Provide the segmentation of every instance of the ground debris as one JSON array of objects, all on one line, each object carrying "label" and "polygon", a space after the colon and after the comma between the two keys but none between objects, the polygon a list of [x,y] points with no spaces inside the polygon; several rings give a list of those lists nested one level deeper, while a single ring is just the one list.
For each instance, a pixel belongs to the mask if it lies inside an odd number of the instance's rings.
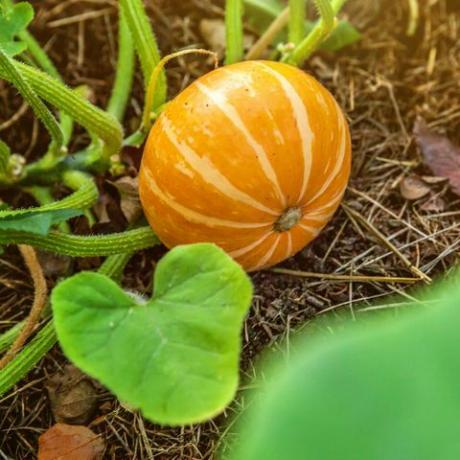
[{"label": "ground debris", "polygon": [[39,437],[39,443],[38,460],[102,460],[105,449],[104,441],[87,427],[57,423]]},{"label": "ground debris", "polygon": [[452,143],[446,136],[440,135],[429,129],[426,123],[422,118],[417,118],[414,128],[414,132],[417,143],[423,155],[424,161],[437,176],[443,177],[448,179],[453,192],[460,196],[460,148]]},{"label": "ground debris", "polygon": [[52,410],[54,417],[57,422],[63,422],[73,424],[83,424],[88,422],[94,414],[96,408],[97,396],[95,388],[90,379],[78,369],[71,365],[67,365],[62,372],[57,373],[50,377],[46,385],[48,392]]}]

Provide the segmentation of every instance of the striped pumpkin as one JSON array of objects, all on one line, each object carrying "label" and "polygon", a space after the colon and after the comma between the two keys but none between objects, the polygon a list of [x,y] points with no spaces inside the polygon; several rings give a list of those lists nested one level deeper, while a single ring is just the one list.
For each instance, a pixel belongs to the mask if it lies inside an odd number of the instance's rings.
[{"label": "striped pumpkin", "polygon": [[345,190],[350,172],[351,152],[349,129],[343,113],[330,93],[315,79],[294,67],[280,63],[260,61],[248,61],[220,68],[198,79],[169,103],[151,130],[145,149],[140,172],[140,197],[147,219],[163,243],[168,247],[198,242],[214,242],[225,250],[249,271],[270,267],[295,254],[315,238],[336,211]]}]

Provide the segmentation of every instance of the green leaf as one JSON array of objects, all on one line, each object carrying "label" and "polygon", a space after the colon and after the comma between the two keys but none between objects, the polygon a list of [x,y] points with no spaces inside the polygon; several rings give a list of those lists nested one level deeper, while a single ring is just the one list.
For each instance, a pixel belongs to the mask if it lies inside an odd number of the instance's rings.
[{"label": "green leaf", "polygon": [[77,216],[82,215],[82,211],[74,209],[56,209],[58,210],[40,211],[32,211],[14,215],[6,215],[0,217],[0,231],[11,230],[31,233],[37,235],[47,235],[52,226]]},{"label": "green leaf", "polygon": [[154,278],[155,293],[149,300],[124,292],[115,282],[100,274],[84,272],[62,282],[54,289],[51,299],[58,339],[67,357],[88,374],[98,379],[122,400],[141,410],[148,419],[162,424],[179,425],[203,421],[221,412],[232,399],[237,388],[240,346],[240,331],[251,300],[251,283],[241,267],[220,249],[209,243],[174,248],[159,262]]},{"label": "green leaf", "polygon": [[346,20],[341,20],[336,27],[329,37],[325,40],[321,46],[321,49],[334,52],[359,41],[362,37],[359,31],[350,23]]},{"label": "green leaf", "polygon": [[269,384],[252,405],[239,440],[239,448],[230,456],[231,460],[317,459],[338,460],[370,459],[375,460],[452,460],[460,458],[458,415],[460,411],[458,336],[460,317],[459,301],[460,297],[459,272],[454,282],[443,284],[410,309],[392,317],[387,314],[324,334],[314,336],[295,344],[289,363],[277,364]]},{"label": "green leaf", "polygon": [[248,22],[260,35],[263,34],[268,27],[277,16],[283,11],[284,7],[282,3],[278,0],[244,0],[245,10],[245,15]]},{"label": "green leaf", "polygon": [[10,57],[21,53],[27,48],[26,44],[20,41],[16,41],[17,35],[24,31],[33,19],[34,15],[34,11],[31,5],[27,2],[21,2],[9,7],[0,7],[0,46]]}]

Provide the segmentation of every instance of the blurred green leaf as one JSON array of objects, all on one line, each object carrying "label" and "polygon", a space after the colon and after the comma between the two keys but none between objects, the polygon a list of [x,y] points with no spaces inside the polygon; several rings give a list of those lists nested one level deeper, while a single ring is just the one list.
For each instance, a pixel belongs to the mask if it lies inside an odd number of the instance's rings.
[{"label": "blurred green leaf", "polygon": [[325,50],[334,52],[359,41],[362,37],[360,33],[351,23],[346,20],[341,20],[337,25],[331,35],[322,43],[321,48]]},{"label": "blurred green leaf", "polygon": [[[272,21],[282,12],[285,6],[278,0],[245,0],[245,13],[247,21],[259,35],[263,34]],[[328,51],[335,52],[360,40],[361,36],[360,32],[347,20],[340,20],[336,27],[329,37],[324,41],[320,48]],[[315,24],[315,21],[305,21],[305,27],[304,36],[307,36],[312,30]],[[287,40],[287,33],[285,31],[276,38],[275,43]]]},{"label": "blurred green leaf", "polygon": [[52,293],[52,304],[58,338],[67,357],[88,374],[98,379],[121,399],[141,411],[150,420],[163,424],[180,425],[203,421],[221,412],[234,396],[238,382],[239,357],[241,345],[240,331],[251,301],[252,287],[249,279],[241,267],[222,250],[209,243],[175,247],[158,263],[154,278],[155,293],[150,300],[124,292],[116,283],[104,275],[87,272],[79,274],[60,283]]},{"label": "blurred green leaf", "polygon": [[4,211],[5,215],[0,215],[0,231],[10,230],[40,235],[47,235],[52,226],[77,216],[82,215],[83,211],[74,209],[59,209],[55,210],[42,211],[40,210],[34,211],[23,212],[16,214],[8,214],[16,211]]},{"label": "blurred green leaf", "polygon": [[27,2],[20,2],[10,7],[4,6],[0,8],[0,46],[4,51],[7,54],[12,57],[23,52],[27,47],[24,42],[16,40],[19,33],[25,30],[33,19],[34,15],[34,11],[31,5]]},{"label": "blurred green leaf", "polygon": [[406,310],[397,317],[381,316],[340,329],[336,328],[328,334],[315,334],[295,344],[289,362],[277,363],[268,384],[254,401],[245,422],[241,424],[242,431],[236,451],[230,456],[231,460],[264,460],[297,459],[353,460],[360,459],[385,460],[455,460],[460,458],[460,429],[458,423],[460,408],[460,360],[458,354],[458,332],[460,325],[460,287],[458,275],[453,282],[443,284],[410,309]]},{"label": "blurred green leaf", "polygon": [[282,11],[284,7],[283,3],[278,0],[244,0],[245,10],[245,17],[248,22],[259,35],[263,34],[270,24]]}]

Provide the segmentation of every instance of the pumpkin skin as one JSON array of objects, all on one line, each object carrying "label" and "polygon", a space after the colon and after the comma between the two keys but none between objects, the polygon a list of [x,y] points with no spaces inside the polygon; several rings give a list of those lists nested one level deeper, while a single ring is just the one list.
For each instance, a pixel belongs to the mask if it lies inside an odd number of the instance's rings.
[{"label": "pumpkin skin", "polygon": [[316,237],[333,215],[339,205],[349,178],[351,162],[351,145],[348,124],[333,96],[314,78],[290,65],[268,61],[246,61],[217,69],[199,78],[169,103],[152,128],[145,147],[139,178],[140,199],[147,219],[162,242],[168,247],[199,242],[212,242],[220,246],[248,271],[270,267],[294,255]]}]

